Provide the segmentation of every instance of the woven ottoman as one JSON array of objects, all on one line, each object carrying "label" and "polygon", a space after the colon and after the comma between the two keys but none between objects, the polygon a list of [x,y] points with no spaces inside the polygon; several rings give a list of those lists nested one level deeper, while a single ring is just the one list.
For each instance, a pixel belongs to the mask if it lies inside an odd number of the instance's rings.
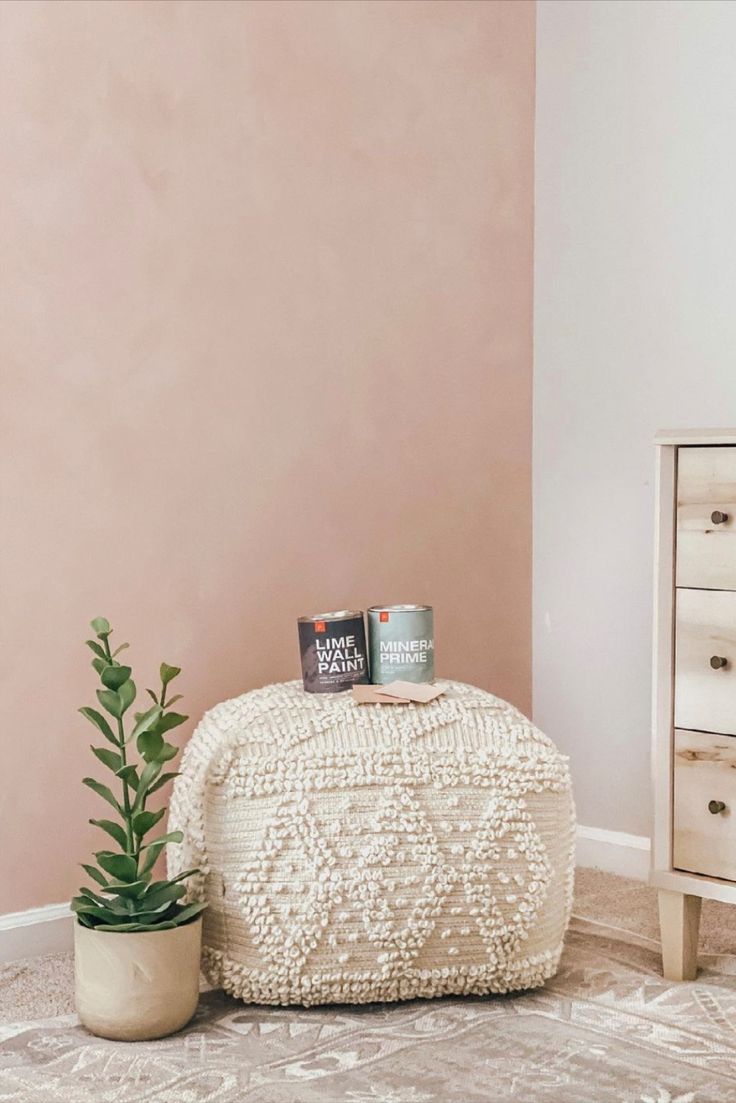
[{"label": "woven ottoman", "polygon": [[190,880],[190,896],[209,901],[204,917],[203,966],[211,983],[248,1002],[282,1005],[382,1001],[456,993],[498,993],[542,985],[557,969],[572,901],[574,816],[567,759],[514,707],[486,692],[457,682],[439,682],[445,695],[427,705],[357,705],[350,694],[309,695],[297,681],[265,687],[218,705],[204,716],[186,749],[171,801],[170,827],[184,831],[185,843],[169,849],[171,875],[196,865],[201,872]]}]

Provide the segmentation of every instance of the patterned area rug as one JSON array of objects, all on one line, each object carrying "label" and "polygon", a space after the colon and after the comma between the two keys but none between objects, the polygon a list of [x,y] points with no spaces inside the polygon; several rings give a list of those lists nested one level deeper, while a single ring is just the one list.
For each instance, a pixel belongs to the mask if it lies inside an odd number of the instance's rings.
[{"label": "patterned area rug", "polygon": [[707,954],[697,983],[673,984],[661,979],[658,946],[651,938],[580,918],[572,923],[560,973],[541,990],[508,997],[447,999],[390,1005],[286,1010],[243,1005],[217,992],[204,993],[196,1019],[183,1033],[166,1040],[143,1044],[112,1043],[90,1037],[70,1014],[50,1020],[0,1026],[0,1100],[4,1103],[327,1103],[599,1103],[724,1103],[736,1099],[736,958],[729,954]]}]

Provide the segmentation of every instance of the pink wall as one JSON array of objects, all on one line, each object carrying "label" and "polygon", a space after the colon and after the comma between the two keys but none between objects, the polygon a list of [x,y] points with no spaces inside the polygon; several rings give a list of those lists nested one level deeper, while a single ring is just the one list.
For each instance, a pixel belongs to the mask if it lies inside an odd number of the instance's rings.
[{"label": "pink wall", "polygon": [[129,653],[144,687],[161,659],[184,666],[180,684],[193,719],[218,700],[299,672],[296,615],[326,607],[363,607],[375,601],[430,601],[436,605],[438,673],[481,684],[528,709],[530,678],[530,438],[534,8],[528,2],[368,2],[24,2],[0,5],[0,136],[3,152],[2,402],[0,431],[4,511],[0,557],[3,649],[0,912],[65,899],[80,881],[75,865],[102,836],[85,821],[103,808],[78,782],[92,767],[89,729],[75,708],[94,699],[84,640],[90,617],[105,614],[134,645]]}]

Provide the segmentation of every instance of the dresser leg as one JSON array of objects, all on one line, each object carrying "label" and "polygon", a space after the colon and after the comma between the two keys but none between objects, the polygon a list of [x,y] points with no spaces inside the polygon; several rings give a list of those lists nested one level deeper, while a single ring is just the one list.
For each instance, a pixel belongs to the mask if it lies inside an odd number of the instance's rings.
[{"label": "dresser leg", "polygon": [[697,973],[697,958],[698,936],[702,899],[698,896],[660,889],[658,893],[663,965],[663,975],[668,980],[694,980]]}]

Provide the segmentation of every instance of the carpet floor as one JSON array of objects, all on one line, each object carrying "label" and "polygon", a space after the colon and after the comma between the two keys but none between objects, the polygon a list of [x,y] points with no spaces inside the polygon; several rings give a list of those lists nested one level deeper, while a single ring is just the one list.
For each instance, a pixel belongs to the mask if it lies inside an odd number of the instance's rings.
[{"label": "carpet floor", "polygon": [[558,975],[541,990],[504,997],[449,999],[360,1007],[278,1009],[244,1005],[217,992],[203,992],[196,1018],[182,1033],[161,1041],[131,1044],[107,1042],[86,1034],[73,1014],[71,955],[59,955],[0,966],[0,1103],[339,1103],[736,1103],[736,908],[705,901],[701,929],[701,970],[696,982],[676,984],[662,980],[655,893],[645,885],[586,869],[578,874],[574,915]]}]

